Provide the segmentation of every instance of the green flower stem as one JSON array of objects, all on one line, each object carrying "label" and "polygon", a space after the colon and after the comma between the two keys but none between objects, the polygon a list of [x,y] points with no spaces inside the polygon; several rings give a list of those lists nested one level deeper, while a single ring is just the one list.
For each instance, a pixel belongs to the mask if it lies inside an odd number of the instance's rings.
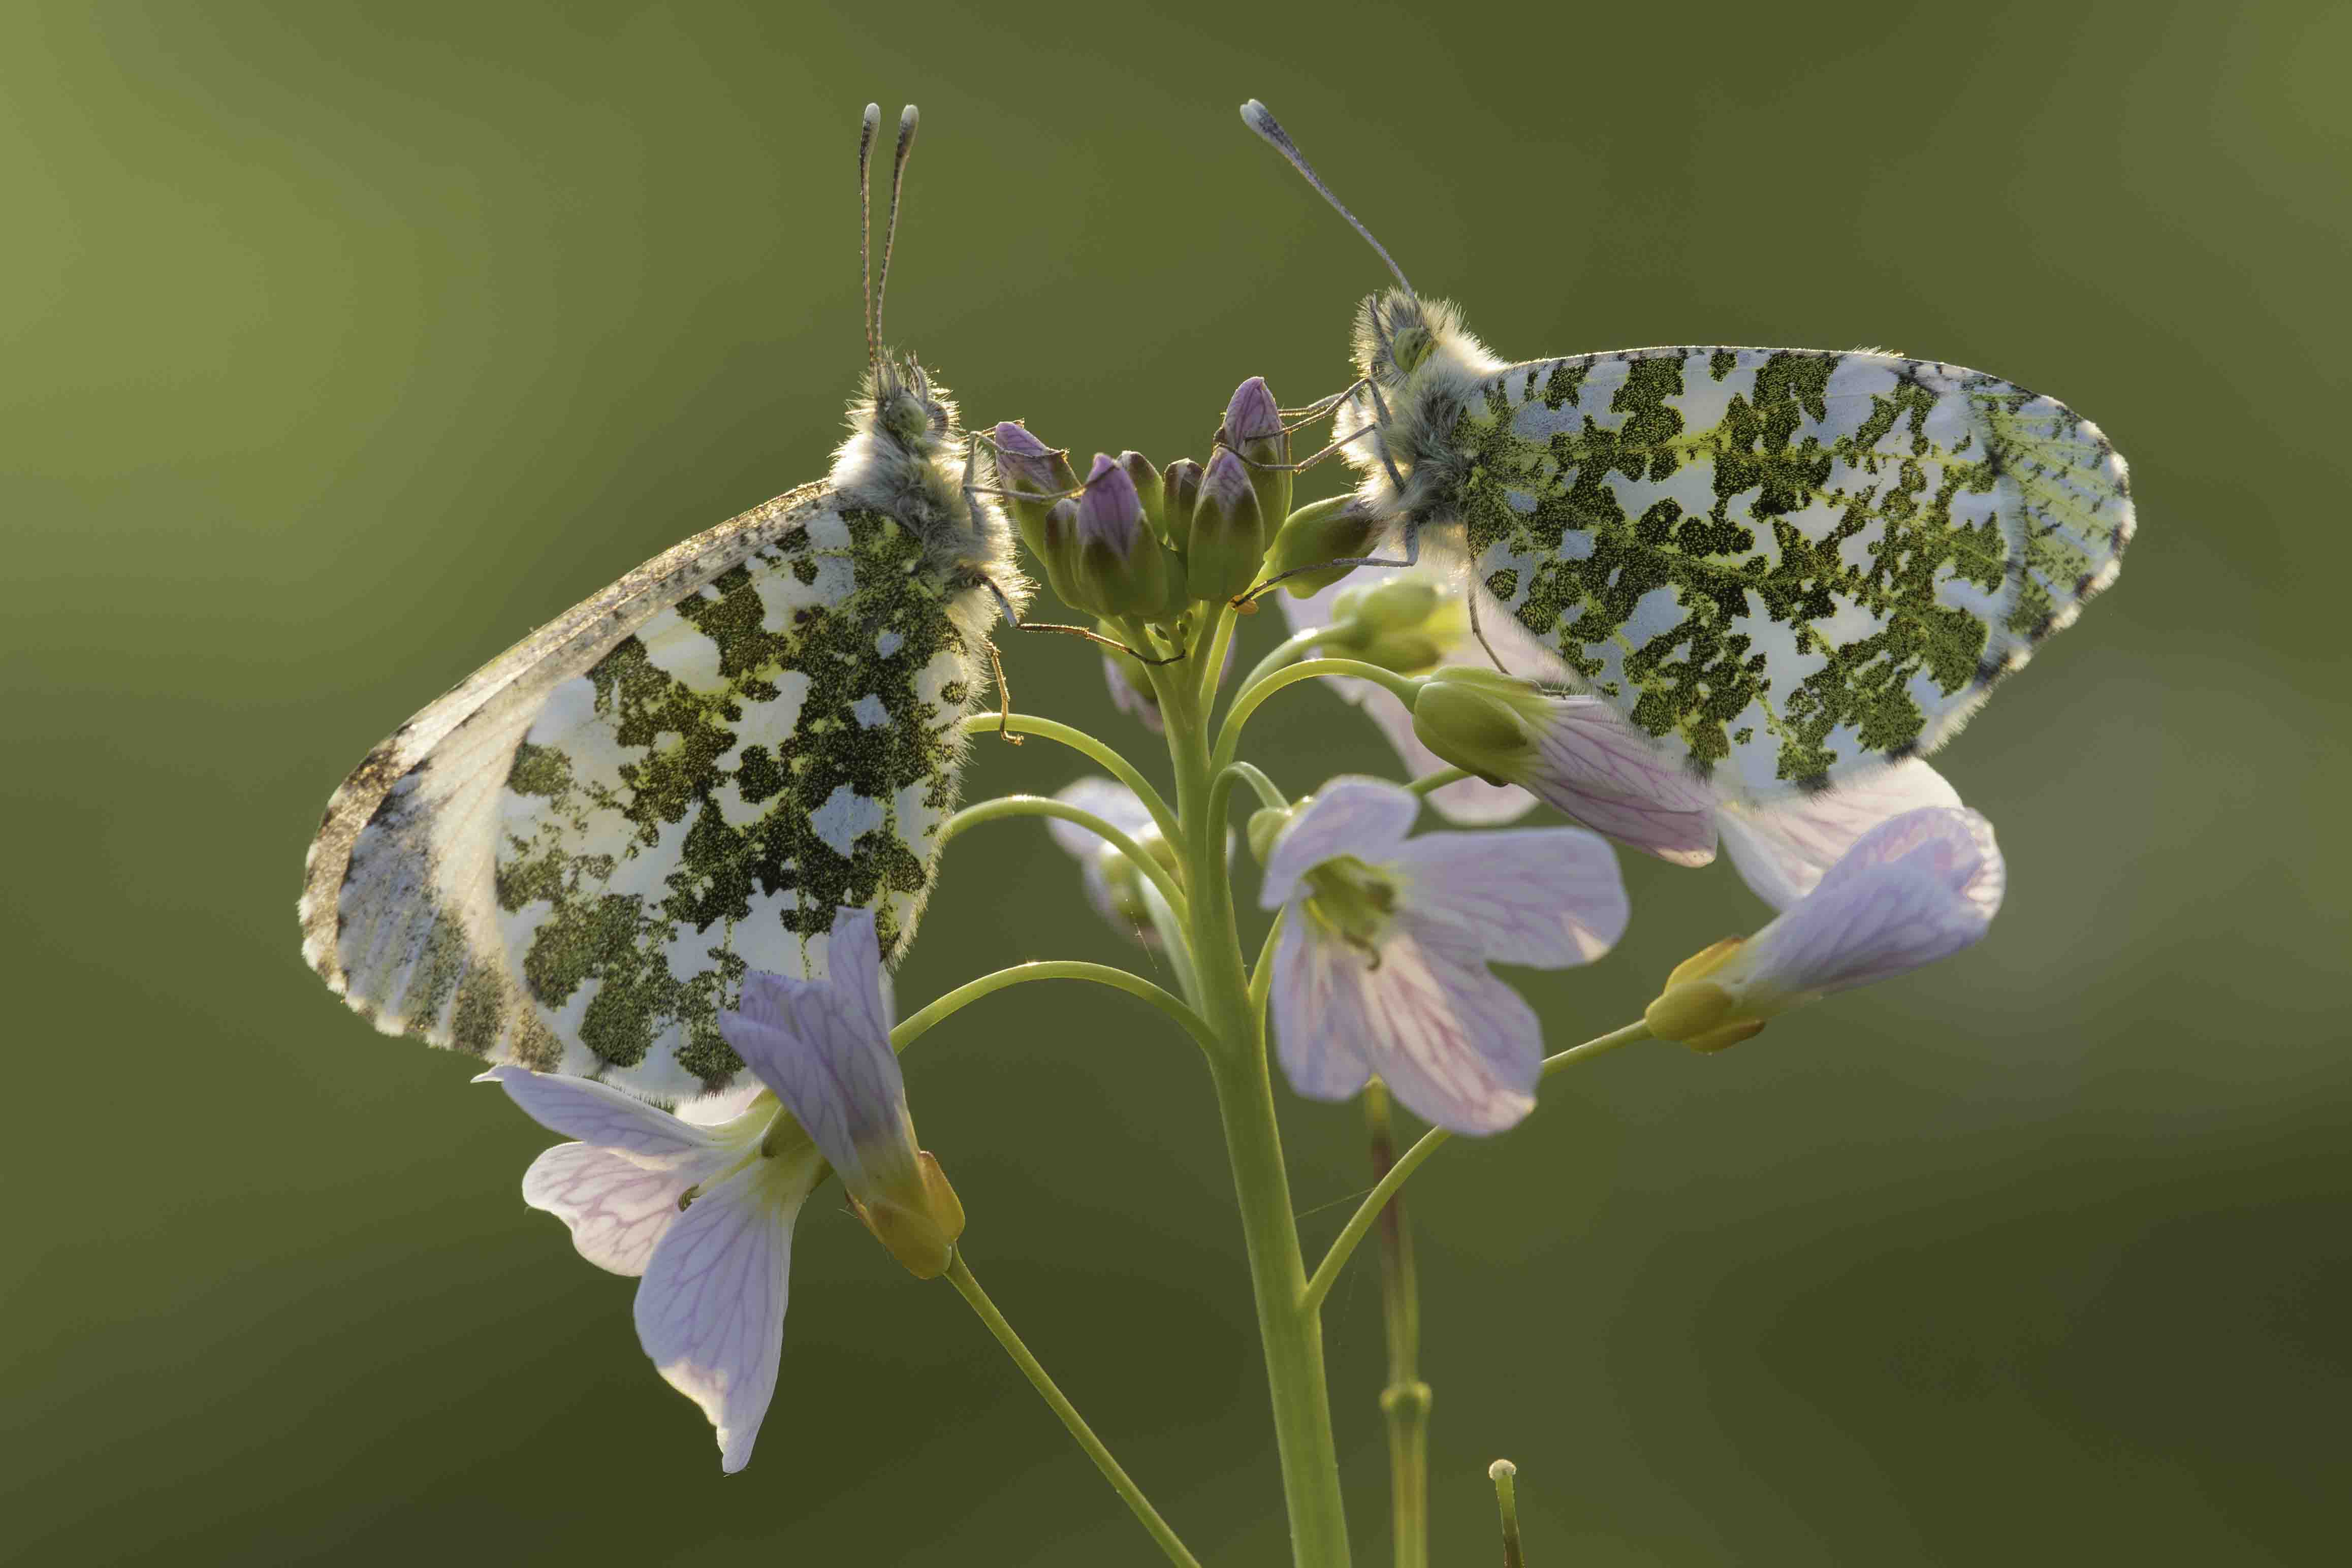
[{"label": "green flower stem", "polygon": [[1221,728],[1215,756],[1218,768],[1230,762],[1238,745],[1241,729],[1256,708],[1278,691],[1298,683],[1326,676],[1351,676],[1379,684],[1398,696],[1410,709],[1423,683],[1374,664],[1349,659],[1326,658],[1305,661],[1279,671],[1238,692]]},{"label": "green flower stem", "polygon": [[[1383,1314],[1387,1343],[1389,1380],[1378,1401],[1387,1425],[1391,1452],[1393,1552],[1396,1568],[1427,1568],[1427,1427],[1433,1392],[1417,1372],[1420,1325],[1416,1270],[1412,1236],[1402,1210],[1401,1195],[1392,1195],[1381,1212]],[[1375,1179],[1385,1176],[1395,1162],[1388,1092],[1377,1077],[1366,1085],[1364,1103]]]},{"label": "green flower stem", "polygon": [[1148,779],[1115,748],[1082,729],[1034,716],[1015,713],[1003,719],[993,714],[975,714],[961,720],[960,728],[968,736],[997,730],[1001,725],[1013,733],[1047,738],[1083,754],[1098,764],[1138,796],[1150,812],[1163,837],[1172,843],[1179,838],[1177,818]]},{"label": "green flower stem", "polygon": [[1207,1023],[1186,1003],[1152,982],[1126,970],[1097,963],[1062,960],[1034,962],[1011,967],[982,976],[941,996],[895,1026],[889,1040],[894,1051],[901,1052],[929,1030],[966,1006],[1018,984],[1046,979],[1075,979],[1089,981],[1126,992],[1154,1006],[1184,1029],[1203,1049],[1213,1049],[1217,1042]]},{"label": "green flower stem", "polygon": [[1049,817],[1072,821],[1097,834],[1124,853],[1158,889],[1181,918],[1186,907],[1186,897],[1166,868],[1126,833],[1093,813],[1063,801],[1042,796],[1017,794],[990,800],[959,810],[943,824],[940,837],[941,848],[970,828],[1000,820],[1027,816]]},{"label": "green flower stem", "polygon": [[[1378,1218],[1381,1210],[1418,1166],[1453,1136],[1446,1129],[1433,1126],[1402,1155],[1365,1199],[1335,1240],[1303,1291],[1302,1303],[1311,1311],[1319,1307],[1354,1249]],[[1646,1022],[1637,1021],[1546,1058],[1540,1071],[1546,1076],[1570,1064],[1651,1036]]]},{"label": "green flower stem", "polygon": [[1297,632],[1280,643],[1255,666],[1242,683],[1240,690],[1246,691],[1276,671],[1307,653],[1320,640],[1330,633],[1331,627],[1324,625],[1306,629]]},{"label": "green flower stem", "polygon": [[[1349,1568],[1349,1552],[1324,1364],[1319,1314],[1302,1303],[1305,1272],[1284,1161],[1264,1039],[1240,950],[1225,852],[1230,776],[1211,764],[1202,686],[1154,669],[1176,780],[1186,876],[1198,893],[1188,914],[1202,1010],[1216,1041],[1207,1053],[1225,1136],[1250,1270],[1297,1568]],[[1226,628],[1221,626],[1208,638],[1213,653],[1221,650]]]},{"label": "green flower stem", "polygon": [[1288,806],[1289,800],[1267,775],[1249,762],[1236,760],[1226,765],[1224,771],[1249,783],[1264,806],[1281,810]]},{"label": "green flower stem", "polygon": [[1208,618],[1203,623],[1193,651],[1200,656],[1200,667],[1194,677],[1194,694],[1198,711],[1204,716],[1214,708],[1214,698],[1231,643],[1236,630],[1238,615],[1229,605],[1221,603],[1211,608]]},{"label": "green flower stem", "polygon": [[946,1276],[1018,1366],[1171,1561],[1183,1568],[1200,1568],[1200,1564],[1066,1398],[979,1285],[960,1250],[951,1254]]},{"label": "green flower stem", "polygon": [[1474,776],[1468,770],[1458,768],[1449,768],[1438,770],[1412,780],[1408,787],[1413,793],[1425,797],[1442,787]]},{"label": "green flower stem", "polygon": [[1489,1475],[1496,1490],[1503,1542],[1505,1568],[1525,1568],[1516,1508],[1515,1489],[1516,1466],[1508,1459],[1496,1459],[1490,1468]]}]

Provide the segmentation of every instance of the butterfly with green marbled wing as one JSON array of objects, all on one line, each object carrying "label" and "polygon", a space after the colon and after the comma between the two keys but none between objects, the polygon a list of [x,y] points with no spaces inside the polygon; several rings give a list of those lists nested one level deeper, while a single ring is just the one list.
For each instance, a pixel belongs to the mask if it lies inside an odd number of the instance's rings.
[{"label": "butterfly with green marbled wing", "polygon": [[[879,288],[868,302],[869,371],[829,474],[679,544],[530,635],[394,732],[336,789],[309,854],[299,909],[306,960],[375,1027],[504,1062],[597,1079],[667,1105],[749,1088],[716,1025],[751,970],[818,977],[837,907],[874,908],[885,954],[902,952],[934,881],[940,827],[958,804],[962,719],[987,687],[992,621],[1017,613],[1028,592],[984,460],[960,430],[953,401],[912,359],[878,347]],[[902,118],[891,213],[915,126],[912,108]],[[860,152],[861,199],[878,109],[867,108]]]},{"label": "butterfly with green marbled wing", "polygon": [[[1415,559],[1424,544],[1474,580],[1473,607],[1513,618],[1660,750],[1728,798],[1752,800],[1823,788],[1939,746],[2048,637],[2115,579],[2135,524],[2125,464],[2097,427],[2056,402],[1979,371],[1890,354],[1707,346],[1653,348],[1507,364],[1467,332],[1452,305],[1420,298],[1390,259],[1400,287],[1365,300],[1356,318],[1356,385],[1339,403],[1339,451],[1364,474],[1357,502]],[[1242,113],[1365,235],[1260,103]]]}]

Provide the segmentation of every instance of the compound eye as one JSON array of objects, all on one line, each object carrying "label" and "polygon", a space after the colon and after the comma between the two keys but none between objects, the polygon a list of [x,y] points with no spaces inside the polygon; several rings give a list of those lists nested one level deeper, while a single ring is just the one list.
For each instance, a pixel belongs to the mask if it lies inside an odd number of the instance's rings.
[{"label": "compound eye", "polygon": [[1407,326],[1399,329],[1392,341],[1392,355],[1394,362],[1401,372],[1410,373],[1426,361],[1434,346],[1432,338],[1425,329],[1418,326]]},{"label": "compound eye", "polygon": [[912,394],[902,391],[887,399],[881,416],[882,428],[903,444],[909,444],[933,432],[931,411],[926,403]]}]

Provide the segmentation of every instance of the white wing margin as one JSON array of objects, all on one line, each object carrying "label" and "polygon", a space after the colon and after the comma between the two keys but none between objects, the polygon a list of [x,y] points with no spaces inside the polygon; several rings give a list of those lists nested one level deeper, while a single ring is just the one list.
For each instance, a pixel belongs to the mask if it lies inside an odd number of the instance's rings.
[{"label": "white wing margin", "polygon": [[585,1071],[542,1022],[503,964],[485,960],[499,952],[492,884],[499,797],[516,750],[550,690],[584,673],[656,615],[826,508],[831,497],[822,483],[802,486],[677,545],[526,637],[410,720],[373,750],[333,793],[308,856],[299,906],[305,959],[336,993],[384,1033],[412,1035],[500,1062]]}]

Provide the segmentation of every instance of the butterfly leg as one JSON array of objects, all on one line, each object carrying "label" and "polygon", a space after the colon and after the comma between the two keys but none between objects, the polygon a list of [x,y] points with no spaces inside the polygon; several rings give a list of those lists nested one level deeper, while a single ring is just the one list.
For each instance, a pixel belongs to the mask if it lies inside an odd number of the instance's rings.
[{"label": "butterfly leg", "polygon": [[1419,527],[1409,521],[1404,528],[1404,553],[1402,559],[1393,559],[1377,557],[1340,558],[1292,569],[1260,581],[1229,601],[1236,608],[1251,603],[1287,579],[1311,571],[1318,571],[1339,566],[1364,566],[1392,569],[1409,568],[1417,564],[1420,549]]},{"label": "butterfly leg", "polygon": [[1014,631],[1055,632],[1076,636],[1109,649],[1130,655],[1145,664],[1162,665],[1181,662],[1185,656],[1182,653],[1162,658],[1151,657],[1118,640],[1102,635],[1088,628],[1066,624],[1027,622],[1021,620],[1001,588],[984,575],[978,575],[978,581],[986,586],[996,598],[1004,620]]},{"label": "butterfly leg", "polygon": [[1465,601],[1471,630],[1482,648],[1486,653],[1497,671],[1507,675],[1514,674],[1505,664],[1486,637],[1480,623],[1478,602],[1485,591],[1476,582],[1471,582],[1465,588]]}]

